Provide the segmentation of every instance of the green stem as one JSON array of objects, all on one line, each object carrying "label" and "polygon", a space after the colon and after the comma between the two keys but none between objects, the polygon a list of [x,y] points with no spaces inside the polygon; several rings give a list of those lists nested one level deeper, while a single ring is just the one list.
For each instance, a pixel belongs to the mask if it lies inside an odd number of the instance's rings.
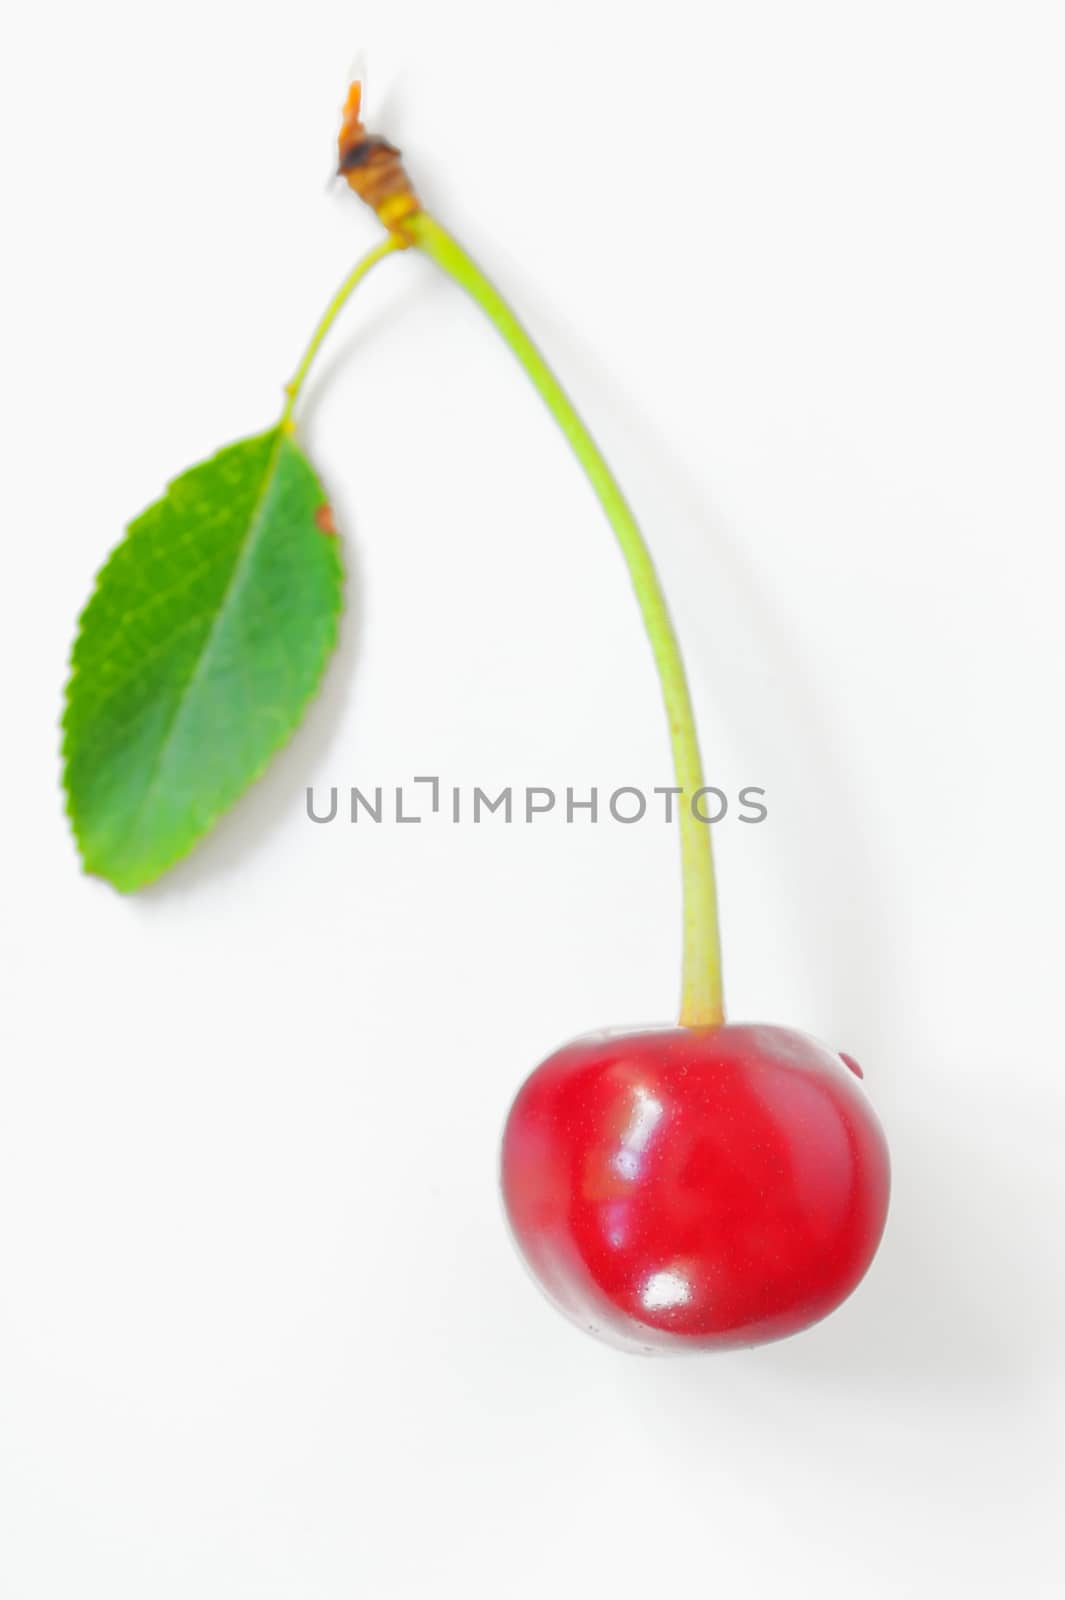
[{"label": "green stem", "polygon": [[291,431],[294,408],[313,360],[333,323],[346,302],[357,286],[377,263],[393,252],[406,247],[407,241],[391,233],[359,261],[345,279],[329,303],[314,331],[292,379],[285,386],[286,399],[279,426],[286,431]]},{"label": "green stem", "polygon": [[402,232],[471,297],[497,329],[537,389],[584,470],[613,529],[627,564],[660,677],[668,718],[679,797],[680,832],[684,899],[684,949],[680,1023],[690,1027],[715,1026],[724,1020],[715,878],[709,825],[697,816],[691,800],[705,784],[688,685],[680,649],[653,561],[634,516],[612,472],[553,372],[502,296],[462,248],[434,219],[422,210],[404,220]]}]

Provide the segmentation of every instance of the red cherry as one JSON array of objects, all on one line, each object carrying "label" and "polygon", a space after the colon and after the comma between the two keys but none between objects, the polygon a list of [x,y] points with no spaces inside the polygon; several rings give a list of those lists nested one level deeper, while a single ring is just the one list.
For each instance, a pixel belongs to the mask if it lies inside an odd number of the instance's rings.
[{"label": "red cherry", "polygon": [[587,1036],[562,1048],[535,1069],[516,1096],[503,1136],[502,1183],[505,1206],[518,1247],[551,1300],[576,1323],[614,1345],[649,1351],[729,1348],[780,1339],[807,1327],[836,1308],[862,1279],[881,1239],[889,1195],[889,1159],[884,1135],[851,1063],[802,1033],[776,1026],[731,1023],[703,1030],[675,1028]]}]

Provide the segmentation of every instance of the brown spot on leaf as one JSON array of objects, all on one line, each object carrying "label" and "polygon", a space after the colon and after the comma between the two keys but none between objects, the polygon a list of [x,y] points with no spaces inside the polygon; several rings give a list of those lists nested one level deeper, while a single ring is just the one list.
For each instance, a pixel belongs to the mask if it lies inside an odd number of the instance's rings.
[{"label": "brown spot on leaf", "polygon": [[324,502],[317,509],[314,516],[315,523],[319,530],[328,536],[336,536],[338,530],[335,523],[332,507],[328,502]]}]

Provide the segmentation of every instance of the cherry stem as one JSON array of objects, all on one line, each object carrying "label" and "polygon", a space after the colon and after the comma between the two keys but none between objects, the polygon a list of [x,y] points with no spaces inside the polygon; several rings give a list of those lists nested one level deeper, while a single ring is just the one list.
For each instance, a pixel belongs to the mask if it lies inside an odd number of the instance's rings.
[{"label": "cherry stem", "polygon": [[625,496],[601,453],[548,364],[502,295],[446,230],[422,209],[403,219],[402,238],[418,247],[479,305],[523,367],[566,438],[600,502],[627,563],[660,678],[667,713],[677,785],[683,885],[683,967],[680,1024],[693,1028],[717,1026],[724,1020],[717,900],[710,827],[697,813],[692,801],[705,784],[688,683],[680,648],[652,557]]},{"label": "cherry stem", "polygon": [[286,399],[278,426],[289,433],[293,427],[293,412],[311,365],[322,343],[344,305],[355,289],[377,263],[395,251],[407,247],[407,241],[396,234],[390,234],[372,249],[354,266],[336,292],[320,318],[294,374],[284,388]]}]

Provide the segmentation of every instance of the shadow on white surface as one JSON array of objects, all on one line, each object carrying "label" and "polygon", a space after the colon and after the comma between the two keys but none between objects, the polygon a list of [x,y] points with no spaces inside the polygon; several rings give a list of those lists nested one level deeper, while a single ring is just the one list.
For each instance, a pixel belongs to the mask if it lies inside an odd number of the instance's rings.
[{"label": "shadow on white surface", "polygon": [[1041,1217],[1049,1197],[1041,1196],[1039,1173],[1012,1165],[997,1152],[991,1135],[979,1143],[974,1129],[960,1130],[941,1115],[932,1121],[923,1112],[898,1106],[891,1127],[894,1167],[892,1204],[882,1249],[852,1300],[813,1331],[768,1349],[761,1359],[796,1381],[848,1385],[883,1382],[920,1387],[925,1405],[930,1387],[955,1404],[959,1389],[1012,1390],[1022,1387],[1047,1347],[1061,1340],[1060,1314],[1045,1299],[1031,1219]]},{"label": "shadow on white surface", "polygon": [[[689,586],[667,583],[685,646],[698,717],[706,730],[707,767],[713,782],[715,728],[725,731],[727,742],[757,773],[769,752],[788,783],[789,843],[773,860],[772,900],[781,907],[788,956],[804,969],[795,974],[815,994],[818,1013],[832,1020],[831,1046],[863,1055],[872,1032],[889,1020],[892,997],[900,993],[899,966],[909,931],[909,907],[890,903],[897,876],[889,838],[875,837],[854,761],[846,752],[845,737],[815,684],[799,626],[727,529],[691,468],[672,449],[645,408],[634,406],[594,363],[579,339],[556,323],[549,338],[563,372],[579,377],[579,394],[591,397],[596,415],[612,418],[624,451],[612,446],[607,453],[621,459],[620,480],[638,503],[646,496],[657,517],[649,538],[655,552],[685,553],[700,599],[696,624]],[[726,969],[732,947],[731,930],[746,908],[730,904],[726,893],[724,909]],[[720,849],[719,872],[728,879],[730,839]],[[748,929],[735,941],[738,952],[751,936]]]}]

